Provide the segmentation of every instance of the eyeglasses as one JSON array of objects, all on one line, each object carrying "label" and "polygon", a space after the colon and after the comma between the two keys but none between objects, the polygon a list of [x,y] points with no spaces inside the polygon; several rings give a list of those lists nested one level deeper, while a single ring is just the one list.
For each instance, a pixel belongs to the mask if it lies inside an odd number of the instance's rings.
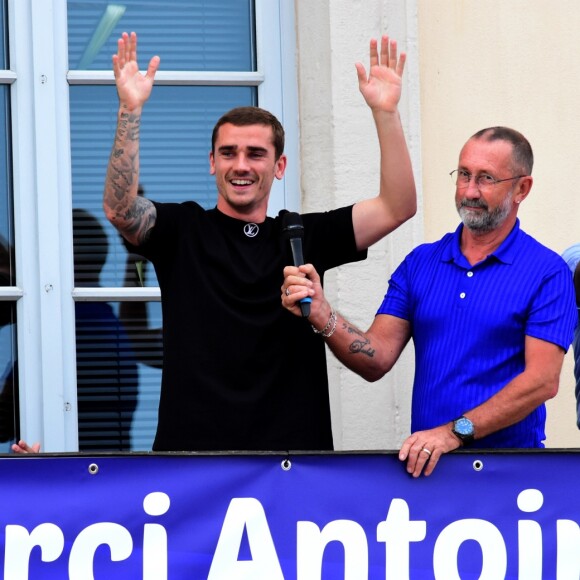
[{"label": "eyeglasses", "polygon": [[467,188],[473,176],[476,186],[482,191],[487,190],[491,190],[496,184],[507,181],[518,179],[526,176],[525,174],[503,179],[497,179],[490,175],[485,173],[482,173],[475,176],[462,169],[456,169],[450,172],[450,175],[458,188]]}]

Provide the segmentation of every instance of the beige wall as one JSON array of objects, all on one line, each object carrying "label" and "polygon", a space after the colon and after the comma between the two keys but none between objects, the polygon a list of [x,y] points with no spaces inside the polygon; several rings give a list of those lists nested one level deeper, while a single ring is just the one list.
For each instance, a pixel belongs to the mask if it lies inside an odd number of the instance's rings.
[{"label": "beige wall", "polygon": [[[580,2],[573,0],[296,0],[303,210],[334,208],[375,194],[378,186],[378,150],[372,119],[357,86],[354,61],[368,62],[368,40],[387,31],[408,54],[401,113],[413,160],[419,192],[420,211],[414,220],[369,250],[368,261],[339,268],[327,276],[326,289],[335,306],[361,327],[368,327],[381,301],[391,272],[411,248],[421,242],[434,240],[458,225],[449,173],[456,165],[458,153],[465,140],[479,128],[500,124],[512,126],[527,135],[535,152],[534,188],[519,210],[523,229],[559,253],[580,238],[575,226],[580,207],[573,203],[576,159],[580,159],[580,61],[576,44],[580,27]],[[396,449],[409,431],[410,393],[413,375],[412,347],[408,348],[392,373],[375,384],[366,383],[329,356],[333,426],[337,449]],[[576,428],[572,356],[567,354],[559,394],[548,406],[548,447],[580,447],[580,431]]]}]

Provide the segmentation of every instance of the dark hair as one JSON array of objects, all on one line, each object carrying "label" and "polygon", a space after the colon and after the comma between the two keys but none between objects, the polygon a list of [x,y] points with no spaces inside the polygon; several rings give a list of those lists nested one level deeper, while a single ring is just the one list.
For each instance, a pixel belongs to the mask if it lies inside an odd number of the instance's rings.
[{"label": "dark hair", "polygon": [[278,160],[284,151],[285,133],[283,127],[277,118],[270,112],[258,107],[250,106],[234,108],[227,112],[219,119],[214,127],[212,135],[212,152],[215,153],[215,145],[219,128],[224,124],[229,123],[235,126],[263,125],[272,127],[273,143],[275,150],[276,160]]},{"label": "dark hair", "polygon": [[533,166],[533,152],[529,141],[519,132],[510,128],[501,126],[497,126],[480,130],[472,136],[472,139],[483,139],[487,141],[502,140],[511,143],[513,147],[512,155],[513,169],[518,172],[524,172],[527,176],[531,174]]}]

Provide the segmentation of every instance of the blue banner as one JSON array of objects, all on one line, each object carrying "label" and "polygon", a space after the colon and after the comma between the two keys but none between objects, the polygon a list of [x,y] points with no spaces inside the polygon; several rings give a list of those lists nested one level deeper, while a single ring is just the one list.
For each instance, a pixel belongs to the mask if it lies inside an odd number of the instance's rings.
[{"label": "blue banner", "polygon": [[410,579],[579,579],[580,575],[580,455],[575,452],[541,450],[521,452],[457,452],[443,457],[431,477],[412,478],[394,453],[246,454],[13,455],[0,457],[2,569],[5,580],[45,579],[98,580],[261,579],[265,580]]}]

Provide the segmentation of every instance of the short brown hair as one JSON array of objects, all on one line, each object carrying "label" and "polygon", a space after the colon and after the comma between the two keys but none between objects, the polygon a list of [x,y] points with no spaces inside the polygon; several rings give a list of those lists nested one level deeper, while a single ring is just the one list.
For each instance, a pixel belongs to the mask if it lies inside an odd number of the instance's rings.
[{"label": "short brown hair", "polygon": [[212,138],[212,153],[215,153],[215,145],[219,128],[223,125],[227,123],[237,126],[262,125],[272,127],[273,143],[275,150],[276,159],[277,161],[284,152],[285,136],[284,128],[276,117],[267,110],[252,106],[246,106],[232,109],[224,114],[217,122],[213,129]]}]

